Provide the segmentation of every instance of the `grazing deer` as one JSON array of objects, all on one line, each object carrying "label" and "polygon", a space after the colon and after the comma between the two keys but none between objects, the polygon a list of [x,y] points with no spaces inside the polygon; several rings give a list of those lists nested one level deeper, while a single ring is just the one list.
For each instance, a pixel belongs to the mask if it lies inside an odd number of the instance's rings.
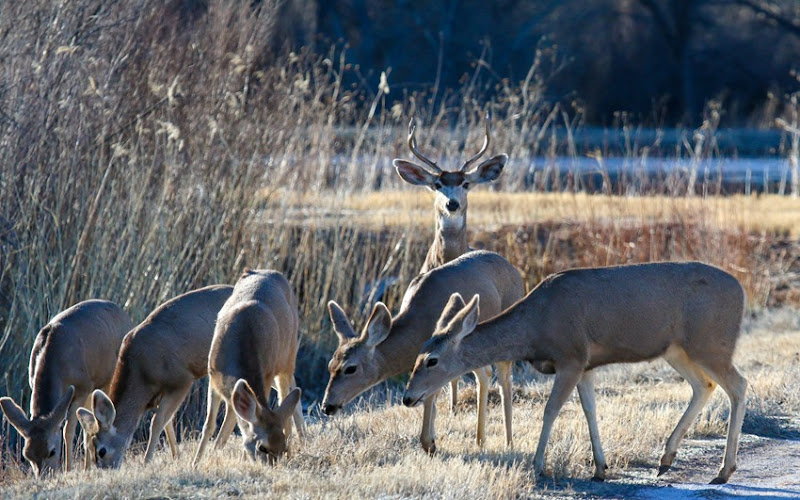
[{"label": "grazing deer", "polygon": [[[356,335],[346,315],[334,301],[328,304],[334,330],[339,339],[339,345],[329,364],[330,378],[322,405],[323,412],[332,415],[360,393],[384,380],[412,370],[418,351],[433,331],[451,293],[478,294],[485,298],[481,314],[484,320],[498,314],[516,302],[524,294],[524,286],[518,271],[507,261],[495,252],[473,251],[415,278],[404,295],[400,311],[394,319],[383,303],[376,304],[360,336]],[[477,444],[483,445],[490,369],[486,364],[472,368],[478,380],[478,419]],[[430,453],[435,452],[435,392],[426,396],[420,441],[424,450]],[[511,364],[498,364],[505,423],[507,445],[512,445],[510,372]]]},{"label": "grazing deer", "polygon": [[[198,448],[194,460],[195,465],[199,462],[216,426],[217,415],[221,400],[225,400],[226,414],[215,443],[217,449],[223,447],[238,420],[245,451],[253,460],[273,462],[288,451],[287,439],[291,431],[292,415],[299,436],[303,438],[304,428],[299,388],[295,387],[294,371],[298,346],[298,329],[299,323],[297,301],[288,282],[279,272],[268,270],[246,270],[236,284],[232,295],[219,313],[208,360],[209,384],[207,414]],[[269,407],[269,390],[273,384],[279,392],[280,405],[273,409]]]},{"label": "grazing deer", "polygon": [[[467,236],[467,196],[469,188],[473,185],[491,182],[499,177],[508,159],[507,155],[503,154],[495,156],[483,162],[472,170],[467,170],[487,151],[490,141],[488,116],[485,125],[485,134],[483,146],[479,152],[465,162],[458,171],[444,172],[434,162],[423,155],[416,147],[414,118],[409,121],[408,145],[412,153],[429,168],[401,159],[393,159],[393,164],[401,178],[410,184],[424,186],[436,193],[434,202],[435,216],[435,231],[434,240],[428,252],[420,274],[442,265],[470,251]],[[455,409],[457,402],[457,387],[458,379],[452,379],[451,384],[451,409]],[[499,376],[511,375],[511,365],[497,371]],[[511,385],[511,380],[502,380],[501,384]]]},{"label": "grazing deer", "polygon": [[29,420],[21,408],[9,397],[0,398],[0,406],[9,421],[25,439],[23,454],[30,463],[37,477],[48,474],[60,466],[62,452],[60,429],[66,417],[63,433],[65,470],[70,470],[73,456],[73,442],[77,425],[76,410],[96,388],[106,387],[111,380],[122,338],[134,326],[127,314],[114,303],[103,300],[88,300],[79,303],[56,315],[37,335],[31,354],[29,366],[29,384],[32,390]]},{"label": "grazing deer", "polygon": [[576,385],[588,424],[595,465],[595,480],[604,480],[606,465],[597,428],[592,369],[611,363],[644,361],[662,357],[692,386],[693,394],[688,407],[667,441],[665,451],[660,461],[659,476],[667,471],[675,458],[678,445],[717,385],[721,385],[730,398],[731,408],[723,466],[712,483],[725,483],[736,468],[736,456],[745,407],[746,381],[731,363],[741,326],[744,304],[744,293],[737,279],[720,269],[699,263],[654,263],[603,268],[574,269],[549,276],[523,299],[497,317],[479,324],[478,295],[465,305],[461,297],[453,296],[434,335],[422,348],[404,396],[404,405],[415,406],[453,377],[488,363],[518,360],[550,363],[555,370],[554,386],[545,407],[541,434],[534,459],[535,470],[541,474],[544,467],[544,453],[555,417]]},{"label": "grazing deer", "polygon": [[144,413],[150,409],[156,408],[152,421],[144,460],[147,464],[153,456],[162,432],[166,429],[166,435],[173,456],[177,456],[177,445],[173,417],[195,380],[207,373],[207,361],[217,314],[232,292],[233,286],[215,285],[188,292],[161,304],[148,317],[125,336],[108,395],[97,389],[92,395],[92,409],[78,408],[78,417],[89,442],[87,453],[91,453],[97,466],[101,468],[118,468]]}]

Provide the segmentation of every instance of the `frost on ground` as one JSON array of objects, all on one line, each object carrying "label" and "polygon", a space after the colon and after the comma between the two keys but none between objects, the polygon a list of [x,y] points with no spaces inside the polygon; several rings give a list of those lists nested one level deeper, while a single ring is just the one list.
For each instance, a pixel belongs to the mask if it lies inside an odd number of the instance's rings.
[{"label": "frost on ground", "polygon": [[610,469],[605,483],[590,482],[593,470],[586,423],[576,395],[568,401],[556,421],[548,449],[545,479],[533,474],[533,454],[537,444],[543,407],[550,390],[551,378],[533,373],[520,364],[515,375],[514,449],[504,447],[502,413],[496,388],[491,392],[486,446],[482,449],[475,444],[475,390],[468,376],[462,381],[458,408],[453,414],[440,397],[437,421],[437,454],[431,457],[421,451],[418,439],[421,416],[419,409],[384,403],[380,393],[373,392],[335,418],[308,417],[307,439],[276,467],[258,465],[242,460],[239,439],[231,439],[223,451],[211,450],[196,470],[189,465],[196,443],[197,432],[183,436],[177,461],[164,448],[157,453],[153,464],[143,465],[141,445],[134,446],[121,470],[112,471],[75,471],[42,481],[33,480],[17,457],[4,457],[0,474],[0,497],[79,498],[108,497],[114,498],[171,497],[214,498],[222,497],[357,498],[724,498],[728,497],[800,498],[800,390],[795,382],[800,376],[800,313],[785,309],[749,316],[737,350],[736,364],[749,381],[748,406],[738,458],[738,468],[727,485],[708,485],[722,462],[729,399],[717,389],[680,448],[672,469],[661,477],[655,477],[666,437],[673,429],[690,398],[690,387],[663,361],[601,368],[596,379],[599,428]]}]

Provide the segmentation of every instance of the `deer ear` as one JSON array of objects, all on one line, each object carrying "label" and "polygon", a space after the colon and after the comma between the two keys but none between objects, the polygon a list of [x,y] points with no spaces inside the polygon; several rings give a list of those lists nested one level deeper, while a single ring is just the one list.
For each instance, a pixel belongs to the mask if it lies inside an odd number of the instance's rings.
[{"label": "deer ear", "polygon": [[294,413],[296,407],[299,403],[301,399],[301,390],[298,388],[294,388],[274,411],[278,416],[281,422],[286,422]]},{"label": "deer ear", "polygon": [[394,159],[393,164],[400,177],[405,181],[413,185],[425,186],[429,186],[433,185],[437,177],[424,168],[414,163],[401,159]]},{"label": "deer ear", "polygon": [[67,417],[68,411],[73,399],[75,390],[74,386],[70,385],[65,393],[59,401],[54,409],[50,412],[49,417],[52,421],[52,425],[60,425]]},{"label": "deer ear", "polygon": [[250,423],[257,422],[258,402],[255,393],[245,379],[239,379],[236,383],[232,393],[232,401],[234,411],[238,417]]},{"label": "deer ear", "polygon": [[451,295],[438,321],[436,329],[439,330],[445,329],[455,316],[459,312],[465,307],[465,303],[461,295],[457,292]]},{"label": "deer ear", "polygon": [[116,412],[114,404],[102,390],[96,389],[92,394],[92,403],[94,415],[99,425],[99,428],[103,430],[109,430],[113,425],[116,416]]},{"label": "deer ear", "polygon": [[334,331],[338,337],[340,345],[345,343],[350,340],[357,337],[345,313],[342,309],[336,302],[331,300],[328,304],[328,308]]},{"label": "deer ear", "polygon": [[461,310],[453,321],[461,321],[461,328],[457,332],[455,337],[457,341],[461,341],[465,337],[474,331],[479,321],[479,295],[476,294],[465,307]]},{"label": "deer ear", "polygon": [[0,398],[0,408],[9,422],[21,435],[27,439],[29,435],[30,425],[31,424],[24,411],[9,397]]},{"label": "deer ear", "polygon": [[486,183],[496,180],[500,175],[508,159],[507,154],[501,154],[488,159],[466,174],[467,179],[471,182],[476,183]]},{"label": "deer ear", "polygon": [[377,302],[375,305],[362,335],[365,339],[368,347],[373,348],[385,340],[389,333],[391,328],[392,317],[387,307],[381,302]]},{"label": "deer ear", "polygon": [[99,431],[99,424],[94,415],[91,411],[81,406],[76,412],[77,417],[80,424],[85,434],[90,435],[96,435]]}]

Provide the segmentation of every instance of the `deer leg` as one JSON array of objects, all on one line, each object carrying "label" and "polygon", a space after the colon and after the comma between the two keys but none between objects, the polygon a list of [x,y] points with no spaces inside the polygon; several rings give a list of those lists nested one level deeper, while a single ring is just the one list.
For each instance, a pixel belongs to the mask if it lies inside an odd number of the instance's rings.
[{"label": "deer leg", "polygon": [[174,417],[170,420],[165,427],[165,431],[167,438],[171,451],[173,458],[177,458],[178,454],[177,444],[176,427],[176,423]]},{"label": "deer leg", "polygon": [[235,425],[237,424],[238,420],[233,409],[232,404],[226,400],[225,405],[225,416],[216,439],[215,446],[216,450],[222,449],[225,445],[232,432]]},{"label": "deer leg", "polygon": [[719,370],[709,370],[709,375],[714,378],[729,396],[731,408],[728,424],[728,432],[724,455],[723,464],[716,478],[712,479],[711,484],[723,484],[727,482],[730,476],[736,469],[736,458],[743,419],[745,413],[747,381],[731,363]]},{"label": "deer leg", "polygon": [[422,447],[427,453],[432,454],[436,452],[435,439],[435,433],[434,424],[436,412],[435,403],[439,392],[438,390],[424,400],[422,429],[420,439]]},{"label": "deer leg", "polygon": [[595,466],[595,474],[592,479],[598,481],[603,481],[605,478],[605,472],[607,468],[606,460],[602,449],[597,422],[596,413],[594,382],[594,373],[591,371],[587,371],[583,375],[577,385],[579,395],[582,408],[587,421]]},{"label": "deer leg", "polygon": [[80,399],[74,398],[73,402],[69,407],[65,425],[63,429],[63,437],[65,448],[64,453],[64,470],[68,471],[72,468],[73,454],[73,443],[76,432],[77,422],[76,410],[81,406]]},{"label": "deer leg", "polygon": [[508,448],[513,448],[512,429],[512,403],[513,399],[512,388],[512,362],[500,362],[495,365],[497,370],[497,376],[500,387],[501,400],[504,412],[504,419],[506,443]]},{"label": "deer leg", "polygon": [[491,381],[491,367],[487,366],[479,369],[474,372],[476,378],[478,395],[477,402],[477,408],[478,416],[476,442],[479,447],[483,446],[485,442],[485,431],[488,402],[488,392]]},{"label": "deer leg", "polygon": [[[88,471],[93,463],[96,463],[95,450],[93,445],[90,440],[90,436],[84,431],[82,431],[84,454],[84,470]],[[83,406],[87,408],[92,408],[91,393],[85,398]],[[77,408],[74,409],[70,408],[70,415],[76,415]],[[81,399],[76,397],[75,400],[79,400]],[[103,388],[104,392],[108,388]]]},{"label": "deer leg", "polygon": [[[296,382],[293,374],[279,374],[275,379],[280,400],[282,402],[285,398],[296,387]],[[305,429],[302,411],[302,404],[298,402],[293,413],[293,418],[298,437],[302,440],[305,435]],[[287,437],[290,435],[291,429],[291,423],[289,423],[289,428],[285,429],[285,433]]]},{"label": "deer leg", "polygon": [[579,368],[573,367],[565,367],[560,369],[556,372],[553,387],[549,398],[545,406],[541,433],[534,459],[534,470],[537,474],[542,475],[544,470],[544,458],[546,446],[549,439],[554,421],[560,410],[583,375],[583,371]]},{"label": "deer leg", "polygon": [[692,389],[692,397],[684,413],[673,431],[667,440],[664,453],[661,458],[658,474],[660,476],[669,470],[676,456],[678,446],[717,386],[704,370],[690,359],[682,349],[671,349],[665,354],[664,358],[690,385]]},{"label": "deer leg", "polygon": [[457,402],[458,380],[457,378],[450,381],[450,405],[451,413],[455,413],[457,408]]},{"label": "deer leg", "polygon": [[207,407],[206,418],[203,427],[199,444],[193,462],[193,466],[197,465],[207,446],[216,427],[216,423],[219,407],[221,400],[209,383],[207,399]]},{"label": "deer leg", "polygon": [[[158,408],[151,422],[150,432],[144,460],[145,463],[149,463],[152,459],[160,439],[160,435],[167,425],[173,430],[171,420],[191,387],[190,385],[182,389],[162,395]],[[172,448],[173,456],[177,456],[177,446],[170,442],[170,447]],[[167,433],[168,441],[170,441],[169,430]]]}]

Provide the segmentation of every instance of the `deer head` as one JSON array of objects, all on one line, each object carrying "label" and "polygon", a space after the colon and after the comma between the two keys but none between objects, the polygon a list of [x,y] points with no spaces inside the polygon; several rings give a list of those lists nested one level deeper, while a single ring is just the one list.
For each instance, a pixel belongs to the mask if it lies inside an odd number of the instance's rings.
[{"label": "deer head", "polygon": [[77,410],[78,421],[83,429],[87,446],[87,453],[91,453],[96,464],[100,468],[118,468],[121,464],[125,451],[129,444],[130,438],[118,432],[114,424],[116,417],[116,409],[109,397],[102,390],[98,389],[92,393],[92,410],[82,407]]},{"label": "deer head", "polygon": [[415,366],[403,397],[403,403],[407,406],[416,406],[428,396],[454,378],[467,371],[461,362],[459,357],[461,340],[472,332],[478,324],[479,316],[479,296],[475,295],[466,305],[459,293],[451,294],[450,299],[441,316],[431,339],[424,344],[415,362]]},{"label": "deer head", "polygon": [[374,307],[372,313],[361,335],[356,334],[343,310],[336,302],[331,301],[328,305],[334,331],[339,339],[339,345],[328,365],[330,376],[322,406],[323,412],[331,416],[360,393],[379,382],[382,378],[380,356],[376,356],[375,347],[386,339],[391,329],[392,319],[391,314],[384,304],[379,301]]},{"label": "deer head", "polygon": [[235,384],[232,394],[233,409],[239,419],[239,426],[242,434],[245,451],[250,458],[256,461],[267,462],[272,465],[282,456],[288,453],[287,436],[290,427],[290,421],[301,396],[300,388],[293,389],[276,408],[270,408],[261,404],[247,381],[241,378]]},{"label": "deer head", "polygon": [[24,411],[10,398],[6,397],[0,398],[0,406],[7,419],[24,438],[23,456],[29,461],[37,477],[45,476],[59,468],[62,454],[62,440],[61,429],[74,395],[75,388],[70,385],[56,405],[48,414],[33,416],[29,420]]},{"label": "deer head", "polygon": [[469,169],[488,149],[490,139],[488,119],[485,123],[485,136],[482,148],[478,153],[463,163],[458,171],[442,171],[434,162],[423,155],[417,148],[415,137],[415,125],[413,117],[409,123],[408,144],[411,151],[427,168],[415,163],[401,159],[393,159],[393,164],[401,178],[410,184],[424,186],[430,189],[436,193],[435,206],[439,217],[457,219],[465,214],[467,209],[467,192],[474,185],[493,181],[499,177],[508,159],[507,155],[503,154],[495,156],[481,163],[475,168]]}]

